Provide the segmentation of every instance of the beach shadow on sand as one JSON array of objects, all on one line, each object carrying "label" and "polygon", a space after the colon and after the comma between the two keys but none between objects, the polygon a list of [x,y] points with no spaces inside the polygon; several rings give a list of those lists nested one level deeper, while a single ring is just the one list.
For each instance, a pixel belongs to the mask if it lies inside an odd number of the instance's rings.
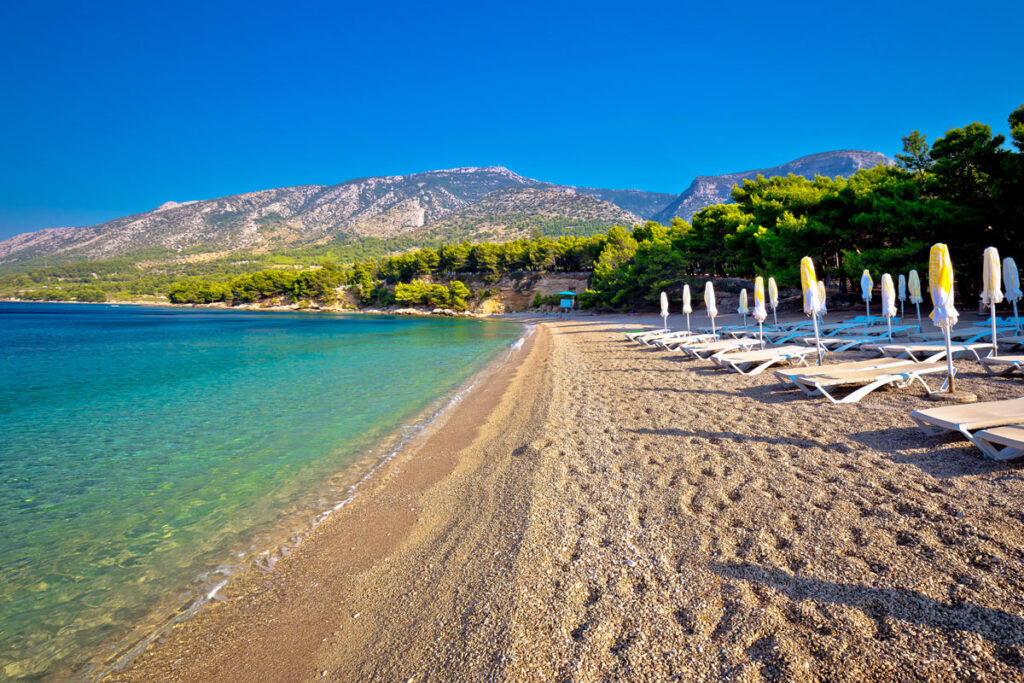
[{"label": "beach shadow on sand", "polygon": [[711,565],[711,570],[724,577],[761,584],[775,589],[797,602],[807,599],[859,609],[876,623],[880,638],[892,633],[892,626],[885,618],[899,620],[949,632],[970,631],[1001,647],[1008,647],[1024,644],[1024,619],[1011,613],[974,604],[965,601],[941,602],[913,590],[897,588],[876,588],[853,584],[846,584],[795,576],[782,570],[746,562],[742,563],[723,563]]},{"label": "beach shadow on sand", "polygon": [[[902,427],[881,430],[850,433],[849,438],[874,450],[895,463],[913,465],[932,476],[945,479],[966,476],[980,475],[995,472],[1024,469],[1024,461],[995,461],[984,458],[979,450],[958,434],[926,435],[918,427]],[[901,447],[897,444],[915,444],[913,448]]]},{"label": "beach shadow on sand", "polygon": [[676,428],[655,429],[651,428],[637,428],[624,430],[639,434],[648,434],[675,437],[694,437],[714,442],[716,440],[727,440],[737,442],[755,442],[783,446],[796,446],[802,448],[818,448],[826,450],[832,450],[846,446],[839,444],[825,444],[821,442],[809,439],[790,437],[776,437],[757,434],[752,435],[729,431],[687,430]]}]

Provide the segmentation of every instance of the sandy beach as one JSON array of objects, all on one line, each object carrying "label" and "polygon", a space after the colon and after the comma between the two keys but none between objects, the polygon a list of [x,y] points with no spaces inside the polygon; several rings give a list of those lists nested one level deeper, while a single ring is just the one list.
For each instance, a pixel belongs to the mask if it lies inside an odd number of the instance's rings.
[{"label": "sandy beach", "polygon": [[[1024,468],[987,461],[966,440],[923,436],[907,418],[912,410],[933,406],[920,388],[875,392],[859,404],[835,406],[779,387],[773,375],[742,376],[623,341],[623,320],[584,319],[541,324],[521,352],[449,413],[444,421],[381,470],[356,501],[330,518],[271,573],[254,572],[229,585],[223,598],[169,631],[124,671],[108,678],[115,681],[496,680],[1024,680]],[[1020,378],[989,378],[975,362],[959,361],[959,386],[987,400],[1020,396]]]}]

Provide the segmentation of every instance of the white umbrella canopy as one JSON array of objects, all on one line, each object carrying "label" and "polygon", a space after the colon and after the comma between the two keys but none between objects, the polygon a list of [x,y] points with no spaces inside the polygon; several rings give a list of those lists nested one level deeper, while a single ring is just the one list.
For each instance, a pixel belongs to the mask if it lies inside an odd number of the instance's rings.
[{"label": "white umbrella canopy", "polygon": [[954,305],[953,270],[947,245],[939,242],[931,247],[929,262],[929,289],[933,304],[933,310],[930,316],[936,326],[944,331],[947,350],[947,358],[948,374],[947,387],[950,392],[955,392],[955,371],[953,367],[950,332],[952,328],[958,322],[958,314]]},{"label": "white umbrella canopy", "polygon": [[669,304],[667,295],[663,290],[660,294],[660,301],[661,315],[663,318],[663,328],[667,330],[667,318],[669,314]]},{"label": "white umbrella canopy", "polygon": [[768,278],[768,289],[769,299],[773,314],[773,321],[777,326],[777,310],[779,295],[777,284],[773,276]]},{"label": "white umbrella canopy", "polygon": [[908,288],[910,296],[910,301],[915,304],[919,326],[921,324],[920,305],[923,301],[922,291],[918,274],[916,270],[912,269],[909,273],[908,278]]},{"label": "white umbrella canopy", "polygon": [[819,301],[819,312],[822,319],[823,320],[828,311],[826,303],[826,297],[827,291],[824,283],[822,280],[818,280],[817,284]]},{"label": "white umbrella canopy", "polygon": [[818,300],[819,294],[813,262],[810,258],[805,256],[800,263],[801,284],[803,293],[803,305],[805,314],[812,317],[818,354],[818,366],[822,361],[822,348],[820,342],[820,336],[817,319],[817,315],[820,305]]},{"label": "white umbrella canopy", "polygon": [[1003,261],[1003,277],[1005,288],[1005,295],[1006,299],[1012,302],[1016,324],[1016,327],[1019,331],[1021,327],[1017,307],[1017,303],[1022,295],[1018,270],[1015,262],[1012,257],[1006,257]]},{"label": "white umbrella canopy", "polygon": [[1002,286],[1001,264],[998,252],[995,247],[987,247],[983,255],[983,281],[982,300],[985,305],[989,306],[991,317],[991,342],[993,346],[993,355],[998,355],[995,306],[1003,300]]},{"label": "white umbrella canopy", "polygon": [[716,305],[714,288],[712,282],[709,280],[706,284],[704,295],[704,302],[707,309],[708,316],[711,318],[712,328],[712,334],[715,334],[715,324],[714,319],[718,313]]},{"label": "white umbrella canopy", "polygon": [[744,327],[746,327],[746,318],[749,313],[747,290],[746,289],[742,289],[740,294],[737,312],[743,316],[743,321]]},{"label": "white umbrella canopy", "polygon": [[690,332],[690,315],[692,312],[690,286],[686,283],[683,288],[683,294],[682,292],[683,301],[682,312],[686,315],[687,323],[687,332]]},{"label": "white umbrella canopy", "polygon": [[764,281],[761,276],[756,276],[754,283],[754,304],[752,314],[755,319],[758,323],[760,340],[762,348],[764,347],[763,327],[763,323],[767,316],[765,304],[765,294]]},{"label": "white umbrella canopy", "polygon": [[892,342],[892,319],[897,313],[895,305],[896,295],[894,284],[890,273],[884,273],[882,279],[881,287],[882,307],[882,314],[887,320],[889,331],[889,338]]},{"label": "white umbrella canopy", "polygon": [[905,277],[902,273],[898,275],[898,297],[900,301],[900,317],[904,317],[904,303],[907,298],[907,286]]},{"label": "white umbrella canopy", "polygon": [[862,298],[866,303],[866,309],[868,321],[870,323],[870,303],[872,296],[873,282],[869,271],[865,269],[862,274],[861,281]]}]

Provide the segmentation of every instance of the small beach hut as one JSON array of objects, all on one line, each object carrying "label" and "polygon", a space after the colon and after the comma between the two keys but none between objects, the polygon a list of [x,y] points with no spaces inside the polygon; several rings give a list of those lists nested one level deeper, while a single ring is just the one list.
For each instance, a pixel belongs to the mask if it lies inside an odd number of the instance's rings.
[{"label": "small beach hut", "polygon": [[570,291],[564,291],[556,293],[560,298],[560,312],[570,316],[574,306],[574,301],[577,293]]},{"label": "small beach hut", "polygon": [[1001,264],[998,252],[995,247],[987,247],[983,255],[983,280],[982,303],[990,308],[992,355],[998,357],[997,332],[997,326],[995,310],[996,304],[1003,301],[1001,268]]},{"label": "small beach hut", "polygon": [[[953,271],[948,248],[944,243],[937,243],[930,249],[929,268],[929,289],[933,304],[933,310],[931,317],[935,326],[943,330],[945,339],[948,377],[947,382],[948,393],[955,393],[955,371],[952,358],[951,330],[958,320],[958,314],[954,305]],[[912,276],[917,274],[912,270]]]}]

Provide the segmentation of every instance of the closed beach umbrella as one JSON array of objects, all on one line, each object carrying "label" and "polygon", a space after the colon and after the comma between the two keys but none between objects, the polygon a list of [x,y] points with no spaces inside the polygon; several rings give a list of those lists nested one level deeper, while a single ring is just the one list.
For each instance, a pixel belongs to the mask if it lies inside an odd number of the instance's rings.
[{"label": "closed beach umbrella", "polygon": [[990,307],[993,355],[998,355],[995,306],[1003,300],[1002,285],[1001,264],[998,252],[995,247],[987,247],[983,256],[983,283],[982,300],[984,304]]},{"label": "closed beach umbrella", "polygon": [[898,297],[900,301],[900,318],[904,317],[904,303],[907,297],[906,278],[902,273],[898,275]]},{"label": "closed beach umbrella", "polygon": [[819,305],[819,313],[823,321],[825,316],[828,312],[826,302],[826,295],[827,291],[824,283],[822,280],[818,280],[817,287],[818,287]]},{"label": "closed beach umbrella", "polygon": [[667,295],[663,290],[660,295],[661,316],[663,317],[663,328],[667,330],[667,318],[669,314],[669,304]]},{"label": "closed beach umbrella", "polygon": [[687,332],[690,333],[690,315],[692,312],[690,287],[686,283],[683,288],[683,301],[682,312],[686,315],[687,323]]},{"label": "closed beach umbrella", "polygon": [[822,351],[817,316],[819,305],[818,299],[819,295],[814,267],[810,257],[804,257],[800,263],[801,287],[802,285],[804,313],[812,317],[818,354],[818,364],[821,365],[822,359]]},{"label": "closed beach umbrella", "polygon": [[707,315],[711,318],[712,328],[712,335],[716,334],[715,329],[715,324],[714,319],[717,315],[718,311],[716,306],[714,289],[711,281],[709,280],[706,284],[704,296],[704,302],[707,309]]},{"label": "closed beach umbrella", "polygon": [[754,283],[754,304],[752,314],[757,321],[759,326],[759,332],[762,349],[764,346],[763,327],[763,323],[767,315],[765,304],[765,296],[764,281],[761,276],[756,276]]},{"label": "closed beach umbrella", "polygon": [[862,299],[866,302],[867,322],[871,323],[870,310],[870,303],[872,296],[873,282],[869,272],[866,268],[863,272],[861,279]]},{"label": "closed beach umbrella", "polygon": [[933,310],[930,317],[935,325],[944,331],[947,350],[947,360],[948,372],[947,387],[950,392],[955,392],[955,371],[953,365],[950,332],[952,328],[958,322],[958,314],[954,305],[953,270],[947,245],[938,242],[930,249],[929,268],[929,289],[933,304]]},{"label": "closed beach umbrella", "polygon": [[923,301],[922,293],[919,276],[916,270],[912,269],[909,273],[908,278],[908,287],[910,295],[910,301],[915,304],[919,327],[921,323],[920,305]]},{"label": "closed beach umbrella", "polygon": [[896,294],[894,284],[890,274],[884,273],[882,279],[881,287],[882,303],[882,314],[887,320],[889,331],[889,340],[892,341],[892,317],[896,316],[897,311],[895,306]]},{"label": "closed beach umbrella", "polygon": [[743,288],[740,294],[738,311],[743,317],[743,323],[745,329],[746,327],[746,317],[749,312],[747,291]]},{"label": "closed beach umbrella", "polygon": [[1020,281],[1017,267],[1012,257],[1006,257],[1003,261],[1003,277],[1005,288],[1005,297],[1012,302],[1013,306],[1017,331],[1021,328],[1017,307],[1017,301],[1021,298],[1022,294],[1020,287]]},{"label": "closed beach umbrella", "polygon": [[775,325],[777,325],[777,309],[779,297],[777,284],[773,276],[768,278],[768,287],[769,299],[773,314],[773,320]]}]

